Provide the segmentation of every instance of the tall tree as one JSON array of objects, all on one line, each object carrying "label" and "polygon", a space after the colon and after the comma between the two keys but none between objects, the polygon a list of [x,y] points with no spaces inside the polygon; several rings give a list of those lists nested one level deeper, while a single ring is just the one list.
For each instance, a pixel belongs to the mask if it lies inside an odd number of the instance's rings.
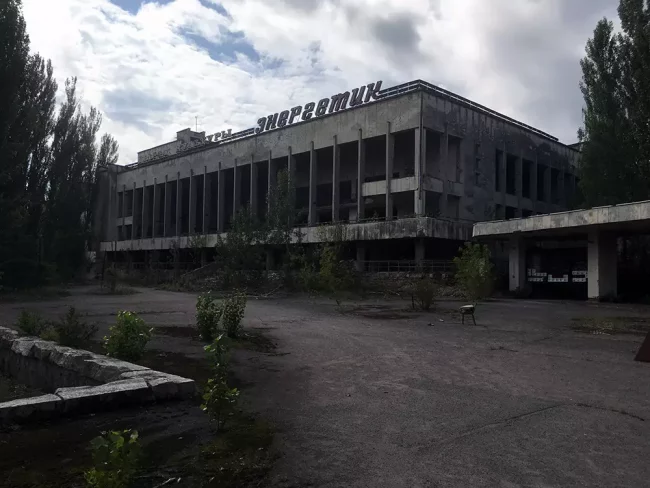
[{"label": "tall tree", "polygon": [[583,146],[580,165],[581,191],[588,205],[614,204],[650,198],[650,27],[649,0],[621,0],[619,9],[623,30],[619,35],[614,33],[613,24],[606,19],[599,21],[592,37],[587,43],[585,58],[581,62],[583,76],[580,86],[584,98],[583,125],[578,134]]}]

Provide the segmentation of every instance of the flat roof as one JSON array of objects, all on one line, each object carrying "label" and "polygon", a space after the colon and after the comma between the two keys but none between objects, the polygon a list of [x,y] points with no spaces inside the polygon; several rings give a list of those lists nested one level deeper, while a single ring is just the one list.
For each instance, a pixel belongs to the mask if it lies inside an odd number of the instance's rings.
[{"label": "flat roof", "polygon": [[[444,89],[419,79],[392,87],[386,88],[378,92],[378,99],[370,101],[356,107],[352,107],[307,120],[298,122],[264,132],[264,133],[285,130],[295,126],[312,122],[346,111],[358,109],[374,103],[378,103],[388,99],[399,97],[412,92],[421,91],[444,98],[450,101],[493,117],[530,132],[574,151],[579,152],[577,148],[560,142],[558,138],[524,123]],[[231,136],[218,142],[206,142],[181,152],[140,163],[136,162],[123,166],[127,171],[133,169],[159,163],[186,154],[199,151],[219,145],[223,145],[244,139],[256,137],[255,127],[232,133]],[[164,146],[176,141],[172,141],[139,151],[142,152]]]},{"label": "flat roof", "polygon": [[637,230],[646,229],[650,232],[650,201],[642,201],[621,204],[561,212],[516,219],[483,222],[475,223],[473,227],[473,238],[505,237],[516,234],[573,234],[587,231],[593,227],[606,227],[612,230]]}]

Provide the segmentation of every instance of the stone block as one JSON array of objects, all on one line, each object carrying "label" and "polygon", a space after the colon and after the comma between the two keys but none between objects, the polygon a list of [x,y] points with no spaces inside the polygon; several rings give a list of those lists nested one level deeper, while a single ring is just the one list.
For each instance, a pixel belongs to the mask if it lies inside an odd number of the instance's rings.
[{"label": "stone block", "polygon": [[61,398],[63,402],[63,411],[67,412],[80,410],[83,411],[93,411],[116,407],[131,404],[138,404],[148,402],[154,399],[151,391],[145,381],[140,379],[132,379],[112,382],[97,386],[82,387],[60,388],[56,390],[55,395]]},{"label": "stone block", "polygon": [[196,394],[196,386],[194,380],[153,370],[128,372],[121,375],[123,379],[139,378],[145,380],[151,389],[156,400],[177,399],[186,399],[193,398]]},{"label": "stone block", "polygon": [[39,340],[35,342],[31,352],[32,356],[36,359],[42,361],[49,361],[50,355],[60,347],[56,343],[48,341]]},{"label": "stone block", "polygon": [[31,356],[31,352],[34,345],[39,340],[35,338],[29,337],[19,338],[15,340],[14,339],[11,349],[13,353],[21,355],[25,357]]},{"label": "stone block", "polygon": [[0,403],[0,422],[5,421],[25,420],[31,417],[50,416],[62,408],[63,402],[59,396],[51,394],[35,397],[20,399],[8,402]]},{"label": "stone block", "polygon": [[0,349],[11,349],[13,343],[19,336],[18,332],[12,329],[4,327],[0,327]]},{"label": "stone block", "polygon": [[124,361],[104,356],[94,355],[94,357],[86,359],[77,371],[81,374],[98,382],[105,383],[118,380],[123,373],[137,371],[152,371],[145,367]]}]

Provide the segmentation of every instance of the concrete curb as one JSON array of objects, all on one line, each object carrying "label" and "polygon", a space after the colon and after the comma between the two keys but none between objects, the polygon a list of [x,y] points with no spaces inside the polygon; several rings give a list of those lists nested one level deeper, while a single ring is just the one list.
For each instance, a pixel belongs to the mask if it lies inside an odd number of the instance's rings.
[{"label": "concrete curb", "polygon": [[16,331],[0,326],[0,370],[31,386],[55,393],[0,403],[0,423],[18,422],[36,419],[51,418],[56,416],[117,408],[122,406],[151,403],[157,401],[191,399],[197,394],[194,380],[157,371],[141,366],[87,351],[74,349],[32,337],[20,337]]}]

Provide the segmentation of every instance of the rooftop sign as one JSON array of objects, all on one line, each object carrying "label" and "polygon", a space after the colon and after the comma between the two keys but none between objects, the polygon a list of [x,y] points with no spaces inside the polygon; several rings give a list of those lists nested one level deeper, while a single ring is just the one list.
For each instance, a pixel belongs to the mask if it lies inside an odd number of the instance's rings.
[{"label": "rooftop sign", "polygon": [[368,102],[379,98],[378,94],[381,89],[382,81],[378,81],[352,90],[352,94],[348,91],[334,95],[328,98],[321,99],[318,103],[310,102],[303,106],[296,106],[291,109],[260,118],[257,122],[258,126],[255,129],[255,134],[259,134],[263,132],[290,125],[297,121],[305,121],[328,114],[344,110],[349,107],[355,107]]}]

